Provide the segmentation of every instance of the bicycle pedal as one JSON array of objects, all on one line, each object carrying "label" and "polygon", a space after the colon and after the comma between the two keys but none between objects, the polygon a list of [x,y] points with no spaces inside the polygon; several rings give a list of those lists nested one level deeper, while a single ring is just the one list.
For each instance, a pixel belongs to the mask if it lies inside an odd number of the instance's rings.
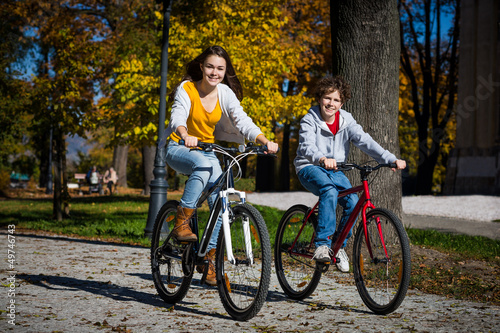
[{"label": "bicycle pedal", "polygon": [[321,263],[317,263],[316,269],[320,271],[322,273],[324,273],[328,271],[330,264],[329,262],[323,262]]},{"label": "bicycle pedal", "polygon": [[196,263],[196,268],[197,272],[201,274],[205,274],[205,276],[207,271],[208,273],[208,267],[209,263],[208,260],[201,260]]}]

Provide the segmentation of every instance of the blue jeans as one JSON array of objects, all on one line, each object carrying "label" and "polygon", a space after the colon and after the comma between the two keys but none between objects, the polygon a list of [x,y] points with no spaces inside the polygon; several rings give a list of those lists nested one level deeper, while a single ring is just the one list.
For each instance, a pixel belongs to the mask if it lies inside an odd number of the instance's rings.
[{"label": "blue jeans", "polygon": [[[336,211],[337,201],[343,208],[343,213],[338,230],[340,232],[346,223],[355,206],[358,201],[358,196],[354,193],[338,199],[338,192],[352,187],[347,177],[340,171],[327,170],[321,167],[312,165],[301,169],[298,173],[299,180],[304,187],[315,195],[319,197],[318,225],[316,229],[315,245],[318,247],[324,245],[331,247],[332,239],[336,239],[337,235],[333,235],[336,230]],[[342,246],[343,249],[346,246],[348,238],[352,236],[352,227],[347,237]]]},{"label": "blue jeans", "polygon": [[[191,209],[196,208],[199,199],[204,191],[208,190],[222,173],[219,161],[214,152],[207,152],[200,150],[193,150],[177,143],[171,140],[166,150],[166,161],[171,168],[178,172],[189,176],[185,186],[184,192],[180,201],[180,206]],[[207,248],[209,250],[216,247],[218,234],[221,226],[222,220],[220,215]],[[211,196],[207,199],[210,208],[212,208],[218,195],[218,191],[214,191]]]}]

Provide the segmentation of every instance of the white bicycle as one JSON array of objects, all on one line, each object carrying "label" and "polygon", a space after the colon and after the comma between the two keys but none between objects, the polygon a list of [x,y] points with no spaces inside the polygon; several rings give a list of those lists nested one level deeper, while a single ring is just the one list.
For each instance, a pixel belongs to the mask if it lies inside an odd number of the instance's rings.
[{"label": "white bicycle", "polygon": [[266,299],[270,280],[272,255],[269,235],[264,219],[254,207],[245,202],[245,192],[235,190],[232,170],[235,165],[238,170],[237,179],[242,175],[238,161],[252,154],[273,155],[265,154],[267,147],[254,145],[242,146],[238,148],[227,148],[214,144],[201,143],[197,146],[206,151],[214,151],[222,156],[223,166],[223,173],[209,190],[200,197],[198,207],[216,190],[219,194],[210,212],[209,219],[200,239],[198,232],[198,217],[196,209],[190,222],[191,228],[198,238],[197,242],[179,242],[171,235],[176,219],[178,201],[172,200],[164,204],[157,215],[152,235],[151,254],[151,265],[154,284],[161,298],[167,303],[174,304],[182,300],[189,289],[196,265],[206,265],[201,281],[203,285],[208,269],[205,258],[208,245],[219,216],[222,215],[222,227],[219,233],[215,258],[216,279],[221,301],[230,316],[238,320],[248,320],[258,313]]}]

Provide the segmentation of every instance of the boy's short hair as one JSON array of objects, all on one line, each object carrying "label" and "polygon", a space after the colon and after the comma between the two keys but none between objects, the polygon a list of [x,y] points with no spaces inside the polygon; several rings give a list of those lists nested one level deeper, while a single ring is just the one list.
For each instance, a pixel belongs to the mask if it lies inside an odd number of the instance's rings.
[{"label": "boy's short hair", "polygon": [[338,76],[331,77],[331,76],[323,78],[319,80],[315,87],[314,94],[317,101],[319,101],[323,95],[328,94],[335,91],[338,91],[342,102],[343,103],[347,102],[351,97],[351,87],[349,83],[342,77],[337,75]]}]

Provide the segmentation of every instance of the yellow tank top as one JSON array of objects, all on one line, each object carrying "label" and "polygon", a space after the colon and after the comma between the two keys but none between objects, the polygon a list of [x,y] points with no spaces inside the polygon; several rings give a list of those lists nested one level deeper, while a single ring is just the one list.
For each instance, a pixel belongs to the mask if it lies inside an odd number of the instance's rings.
[{"label": "yellow tank top", "polygon": [[[183,86],[189,97],[191,102],[191,106],[188,118],[186,123],[187,127],[188,135],[198,138],[200,142],[214,143],[214,133],[215,127],[221,117],[222,111],[218,100],[216,106],[210,113],[206,111],[202,104],[194,82],[187,82]],[[177,142],[181,139],[177,133],[173,132],[170,137],[172,139]]]}]

